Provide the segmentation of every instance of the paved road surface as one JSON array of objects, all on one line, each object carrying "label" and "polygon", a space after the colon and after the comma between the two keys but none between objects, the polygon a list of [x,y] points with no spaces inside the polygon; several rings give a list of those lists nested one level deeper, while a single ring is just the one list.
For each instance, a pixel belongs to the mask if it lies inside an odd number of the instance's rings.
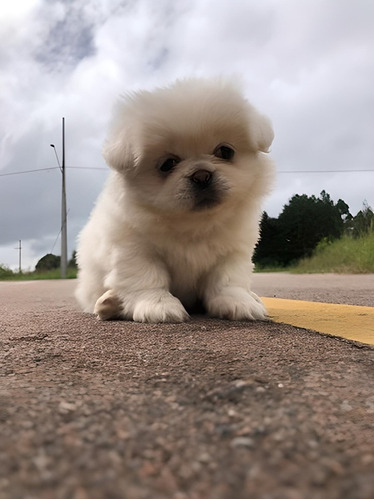
[{"label": "paved road surface", "polygon": [[360,275],[314,274],[302,275],[283,273],[261,273],[253,275],[253,280],[255,291],[262,296],[301,300],[306,300],[316,302],[323,302],[339,304],[348,304],[374,307],[374,274]]},{"label": "paved road surface", "polygon": [[[73,281],[39,283],[0,283],[0,496],[12,498],[116,498],[120,497],[213,498],[300,498],[372,498],[374,494],[374,353],[373,347],[325,336],[311,331],[268,322],[249,323],[220,321],[199,317],[184,325],[143,325],[130,322],[100,322],[76,309],[72,295]],[[353,300],[365,300],[373,281],[363,279],[362,284],[320,288],[312,286],[313,277],[304,277],[308,284],[296,286],[298,298],[312,289],[312,299],[333,298],[331,294],[345,294]],[[258,293],[280,296],[281,281],[294,279],[267,275],[261,283],[261,276],[254,277]]]}]

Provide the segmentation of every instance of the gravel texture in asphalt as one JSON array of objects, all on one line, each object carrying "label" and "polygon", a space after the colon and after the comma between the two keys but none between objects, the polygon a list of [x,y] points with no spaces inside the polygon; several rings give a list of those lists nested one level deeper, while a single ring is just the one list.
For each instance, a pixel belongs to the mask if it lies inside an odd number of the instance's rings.
[{"label": "gravel texture in asphalt", "polygon": [[0,494],[2,498],[252,498],[372,498],[374,493],[374,351],[372,347],[281,324],[266,322],[228,322],[196,316],[186,324],[152,325],[121,321],[101,322],[77,309],[72,295],[74,281],[31,283],[0,283],[1,316],[0,321]]}]

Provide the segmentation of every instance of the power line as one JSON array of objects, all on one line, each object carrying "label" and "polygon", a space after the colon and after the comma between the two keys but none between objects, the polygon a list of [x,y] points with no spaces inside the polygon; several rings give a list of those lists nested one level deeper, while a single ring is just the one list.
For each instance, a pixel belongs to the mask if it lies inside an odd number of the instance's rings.
[{"label": "power line", "polygon": [[13,172],[5,173],[0,174],[0,176],[5,176],[18,175],[28,173],[43,171],[47,171],[59,169],[59,167],[49,167],[51,168],[46,168],[29,170]]},{"label": "power line", "polygon": [[[0,173],[0,177],[5,176],[19,175],[22,174],[44,171],[56,170],[57,169],[61,170],[61,169],[60,165],[59,167],[53,167],[37,169],[28,170],[13,172],[4,173]],[[73,169],[94,170],[108,170],[108,168],[102,167],[88,167],[72,166],[68,166],[64,168]]]},{"label": "power line", "polygon": [[[61,170],[61,167],[51,167],[47,168],[36,168],[32,170],[21,170],[17,172],[8,172],[5,174],[0,174],[0,177],[4,177],[8,175],[12,175],[29,174],[33,172],[41,172],[49,170]],[[76,169],[83,170],[108,170],[107,168],[103,167],[66,167],[64,168],[69,168],[73,170],[78,170]]]},{"label": "power line", "polygon": [[53,254],[54,249],[57,242],[60,236],[62,228],[59,231],[57,236],[55,240],[51,250],[50,253]]},{"label": "power line", "polygon": [[93,167],[75,166],[67,166],[66,168],[70,169],[74,169],[91,170],[108,170],[108,168],[102,167]]},{"label": "power line", "polygon": [[[278,174],[305,174],[324,173],[343,173],[374,172],[374,169],[346,169],[344,170],[285,170],[275,172]],[[37,172],[44,171],[49,171],[59,169],[62,167],[50,167],[46,168],[27,170],[14,172],[0,173],[0,177],[4,176],[8,176],[24,174]],[[96,167],[74,166],[67,166],[66,169],[95,170],[103,170],[107,171],[109,169],[105,167]]]},{"label": "power line", "polygon": [[[62,227],[61,227],[56,238],[54,242],[51,250],[50,253],[53,254],[54,249],[57,242],[62,232]],[[68,208],[66,216],[67,215],[68,215],[70,211],[70,208],[69,210]]]},{"label": "power line", "polygon": [[293,170],[281,171],[277,171],[278,174],[284,174],[295,173],[299,174],[304,173],[345,173],[366,172],[374,172],[374,169],[346,169],[344,170]]}]

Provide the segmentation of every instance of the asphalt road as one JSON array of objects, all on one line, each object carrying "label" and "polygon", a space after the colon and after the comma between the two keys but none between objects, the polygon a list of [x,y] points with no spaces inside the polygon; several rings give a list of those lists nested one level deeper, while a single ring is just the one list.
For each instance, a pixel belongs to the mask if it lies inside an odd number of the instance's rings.
[{"label": "asphalt road", "polygon": [[[101,322],[77,309],[72,294],[74,281],[0,283],[0,497],[5,498],[312,498],[373,498],[374,491],[374,351],[372,347],[273,322],[228,322],[197,316],[188,323],[180,325],[145,325],[128,322]],[[298,282],[288,275],[255,275],[254,287],[261,295],[373,305],[374,276],[347,277],[325,276],[318,286],[316,276],[297,276]]]},{"label": "asphalt road", "polygon": [[255,291],[261,296],[329,303],[367,306],[374,307],[374,274],[343,275],[337,274],[306,274],[302,275],[285,273],[259,273],[253,275],[253,282]]}]

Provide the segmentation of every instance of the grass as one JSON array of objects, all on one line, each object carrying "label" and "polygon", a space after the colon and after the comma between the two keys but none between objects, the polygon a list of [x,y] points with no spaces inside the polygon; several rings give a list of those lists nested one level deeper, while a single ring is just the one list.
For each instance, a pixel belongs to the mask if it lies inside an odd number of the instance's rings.
[{"label": "grass", "polygon": [[279,266],[274,265],[262,266],[256,264],[254,268],[254,273],[265,273],[284,272],[290,272],[289,267]]},{"label": "grass", "polygon": [[323,241],[318,245],[314,253],[311,257],[300,260],[298,264],[288,270],[291,272],[298,273],[342,273],[351,274],[374,273],[374,232],[357,238],[348,236],[344,236],[340,239],[330,243]]},{"label": "grass", "polygon": [[[42,280],[61,279],[60,273],[60,269],[55,269],[47,271],[43,271],[23,272],[19,273],[14,272],[8,268],[0,265],[0,281],[17,281],[38,280]],[[73,268],[68,268],[67,273],[67,279],[72,279],[76,278],[77,274],[77,270]]]}]

